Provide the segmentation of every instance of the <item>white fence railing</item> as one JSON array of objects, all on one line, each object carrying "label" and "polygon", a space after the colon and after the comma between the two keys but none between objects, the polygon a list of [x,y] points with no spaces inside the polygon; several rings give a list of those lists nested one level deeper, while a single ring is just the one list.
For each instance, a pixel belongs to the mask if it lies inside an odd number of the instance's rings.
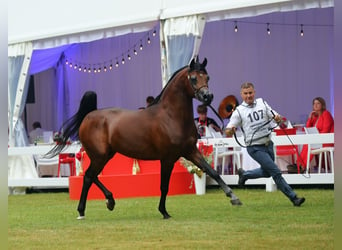
[{"label": "white fence railing", "polygon": [[[275,145],[291,145],[292,143],[296,145],[326,143],[334,143],[334,133],[327,133],[325,134],[309,135],[305,134],[295,135],[289,135],[273,136],[272,139]],[[27,186],[48,187],[68,187],[68,178],[27,178],[23,179],[13,178],[8,178],[8,187],[23,187]],[[334,174],[313,174],[309,175],[301,174],[284,174],[284,178],[291,184],[334,184]],[[47,153],[54,145],[36,145],[38,146],[20,147],[12,147],[8,148],[8,156],[43,154]],[[200,140],[206,144],[210,144],[214,146],[239,147],[239,145],[234,138],[209,138]],[[236,184],[238,179],[238,175],[222,175],[222,177],[227,184]],[[80,148],[80,144],[73,144],[67,147],[66,147],[63,153],[74,153],[78,152]],[[268,180],[265,178],[254,180],[249,180],[247,184],[266,184]],[[238,137],[239,142],[243,143],[244,142],[242,137]]]}]

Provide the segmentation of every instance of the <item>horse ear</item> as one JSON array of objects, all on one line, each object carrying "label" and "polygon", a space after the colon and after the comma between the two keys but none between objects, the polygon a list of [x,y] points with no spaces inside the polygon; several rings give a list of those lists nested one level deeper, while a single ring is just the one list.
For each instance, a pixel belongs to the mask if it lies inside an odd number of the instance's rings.
[{"label": "horse ear", "polygon": [[190,63],[190,69],[193,69],[194,67],[195,62],[195,58],[193,58]]},{"label": "horse ear", "polygon": [[202,64],[203,68],[205,68],[207,64],[207,58],[205,58]]}]

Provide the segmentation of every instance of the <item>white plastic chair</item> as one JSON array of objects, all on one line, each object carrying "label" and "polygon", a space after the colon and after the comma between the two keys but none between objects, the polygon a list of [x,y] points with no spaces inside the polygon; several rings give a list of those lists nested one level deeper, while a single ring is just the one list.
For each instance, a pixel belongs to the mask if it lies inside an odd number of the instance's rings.
[{"label": "white plastic chair", "polygon": [[[322,156],[324,153],[325,171],[326,175],[328,172],[328,162],[329,164],[331,169],[331,173],[334,173],[334,162],[333,158],[334,152],[334,147],[325,147],[324,148],[322,144],[308,144],[308,148],[307,161],[306,172],[308,173],[309,172],[310,164],[310,156],[313,155],[319,155],[318,169],[318,173],[321,173],[322,160]],[[319,134],[318,128],[314,127],[304,127],[305,133],[308,134]]]},{"label": "white plastic chair", "polygon": [[45,158],[41,155],[34,155],[34,157],[36,161],[37,172],[39,177],[47,176],[51,176],[56,177],[58,176],[57,172],[58,168],[59,157],[57,156],[56,156],[52,158]]},{"label": "white plastic chair", "polygon": [[217,172],[217,168],[219,160],[220,159],[222,158],[222,170],[221,175],[224,175],[224,168],[226,160],[226,159],[228,156],[232,156],[233,175],[236,175],[235,171],[236,167],[237,169],[241,168],[241,162],[242,152],[240,147],[234,147],[233,150],[231,150],[227,147],[223,146],[222,147],[218,146],[220,147],[215,147],[214,162],[214,168]]}]

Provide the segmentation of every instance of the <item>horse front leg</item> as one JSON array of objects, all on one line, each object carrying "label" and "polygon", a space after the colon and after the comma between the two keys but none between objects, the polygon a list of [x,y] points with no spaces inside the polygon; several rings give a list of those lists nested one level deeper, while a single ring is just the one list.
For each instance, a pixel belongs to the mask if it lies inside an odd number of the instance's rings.
[{"label": "horse front leg", "polygon": [[165,206],[166,201],[167,193],[168,195],[170,177],[174,166],[174,162],[161,161],[161,179],[160,187],[161,193],[159,205],[158,209],[163,216],[164,219],[168,219],[171,217],[168,213],[166,209],[166,204]]},{"label": "horse front leg", "polygon": [[231,198],[231,204],[234,205],[242,205],[242,203],[239,199],[233,192],[231,188],[227,185],[216,171],[207,163],[205,159],[201,156],[199,161],[198,166],[203,170],[212,178],[216,181],[223,190],[227,196]]}]

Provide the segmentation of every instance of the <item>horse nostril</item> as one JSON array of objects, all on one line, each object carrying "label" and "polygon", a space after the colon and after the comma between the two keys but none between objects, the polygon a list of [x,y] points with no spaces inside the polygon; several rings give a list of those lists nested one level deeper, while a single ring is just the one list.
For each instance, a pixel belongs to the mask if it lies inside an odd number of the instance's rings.
[{"label": "horse nostril", "polygon": [[203,99],[204,103],[209,104],[210,104],[213,99],[213,94],[209,93],[207,93],[203,95]]},{"label": "horse nostril", "polygon": [[204,96],[204,99],[208,99],[206,100],[211,99],[213,98],[213,94],[204,94],[203,98]]}]

